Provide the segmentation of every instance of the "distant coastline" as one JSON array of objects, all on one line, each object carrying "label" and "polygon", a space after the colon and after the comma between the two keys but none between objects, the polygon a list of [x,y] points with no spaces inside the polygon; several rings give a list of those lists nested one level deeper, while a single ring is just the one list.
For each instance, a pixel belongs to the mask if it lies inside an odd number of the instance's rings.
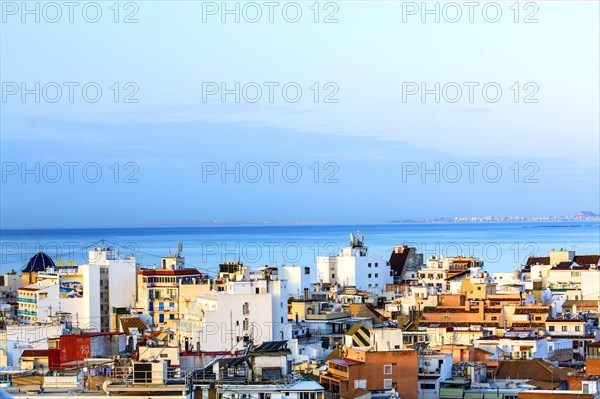
[{"label": "distant coastline", "polygon": [[276,220],[268,221],[219,220],[180,220],[158,221],[137,225],[107,226],[91,226],[87,227],[73,226],[49,227],[0,227],[0,231],[4,232],[9,231],[58,230],[86,229],[93,230],[120,229],[156,229],[210,227],[268,227],[291,226],[305,227],[318,226],[346,226],[369,225],[404,224],[427,224],[490,223],[533,222],[600,222],[600,216],[590,211],[582,211],[573,215],[563,216],[538,216],[532,217],[518,216],[444,217],[425,219],[401,219],[377,222],[366,222],[362,221],[350,222],[318,221],[280,221]]},{"label": "distant coastline", "polygon": [[573,215],[559,216],[535,216],[531,217],[521,216],[486,216],[480,217],[476,216],[470,217],[444,217],[428,219],[419,219],[393,220],[389,223],[476,223],[489,222],[493,223],[504,222],[536,222],[559,221],[600,221],[600,215],[594,213],[590,211],[580,211]]}]

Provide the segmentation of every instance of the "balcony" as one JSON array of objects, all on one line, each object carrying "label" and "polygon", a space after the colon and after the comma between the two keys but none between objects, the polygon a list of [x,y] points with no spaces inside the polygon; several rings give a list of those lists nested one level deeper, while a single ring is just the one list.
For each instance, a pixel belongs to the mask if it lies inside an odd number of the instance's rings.
[{"label": "balcony", "polygon": [[22,310],[17,310],[17,314],[20,315],[29,316],[33,316],[37,317],[37,313],[36,311]]},{"label": "balcony", "polygon": [[17,300],[17,302],[30,303],[37,303],[37,299],[36,298],[32,298],[18,297]]}]

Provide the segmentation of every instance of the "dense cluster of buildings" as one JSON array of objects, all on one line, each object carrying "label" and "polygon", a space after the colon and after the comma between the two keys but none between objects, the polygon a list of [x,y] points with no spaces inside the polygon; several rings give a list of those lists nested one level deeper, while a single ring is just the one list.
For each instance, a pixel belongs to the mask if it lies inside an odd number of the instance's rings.
[{"label": "dense cluster of buildings", "polygon": [[86,397],[124,396],[145,398],[157,396],[214,399],[257,399],[496,398],[600,398],[600,336],[598,326],[600,291],[600,255],[579,255],[571,251],[550,251],[547,257],[531,257],[512,272],[487,273],[482,260],[471,257],[425,259],[414,247],[396,246],[386,258],[370,254],[362,235],[356,234],[337,256],[318,257],[316,266],[268,266],[252,269],[236,261],[219,265],[218,275],[210,276],[186,265],[180,249],[150,267],[141,265],[133,255],[125,255],[109,247],[90,250],[86,265],[54,260],[42,252],[34,255],[21,271],[0,275],[0,389],[16,397],[46,396],[53,399],[76,394]]}]

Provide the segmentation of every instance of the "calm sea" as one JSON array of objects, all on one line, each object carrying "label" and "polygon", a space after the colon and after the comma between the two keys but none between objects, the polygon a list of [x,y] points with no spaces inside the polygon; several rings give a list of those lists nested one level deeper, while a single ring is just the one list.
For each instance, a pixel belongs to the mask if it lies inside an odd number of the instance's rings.
[{"label": "calm sea", "polygon": [[143,265],[158,264],[160,257],[177,251],[178,241],[183,242],[183,253],[188,267],[195,267],[205,273],[214,274],[221,262],[239,260],[250,266],[293,264],[315,267],[316,257],[335,254],[349,242],[349,235],[359,229],[370,252],[386,259],[395,245],[405,244],[414,246],[427,257],[438,256],[472,255],[484,259],[487,271],[512,270],[531,255],[544,256],[551,249],[575,250],[579,254],[600,253],[600,224],[596,222],[512,222],[508,223],[467,223],[425,224],[409,223],[353,226],[347,225],[231,226],[83,229],[0,230],[1,253],[0,257],[1,271],[20,270],[36,251],[44,251],[54,259],[82,263],[87,259],[87,250],[96,246],[113,247],[126,254],[133,253]]}]

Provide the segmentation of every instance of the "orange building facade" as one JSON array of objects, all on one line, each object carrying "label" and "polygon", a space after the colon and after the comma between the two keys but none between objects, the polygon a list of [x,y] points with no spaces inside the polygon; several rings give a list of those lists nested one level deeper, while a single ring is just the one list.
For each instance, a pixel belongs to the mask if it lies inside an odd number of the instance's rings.
[{"label": "orange building facade", "polygon": [[402,399],[418,399],[418,362],[417,351],[413,350],[380,351],[371,352],[350,348],[345,350],[343,358],[333,359],[328,362],[328,373],[320,376],[320,382],[328,391],[340,394],[353,389],[362,388],[371,391],[388,391],[394,388]]}]

